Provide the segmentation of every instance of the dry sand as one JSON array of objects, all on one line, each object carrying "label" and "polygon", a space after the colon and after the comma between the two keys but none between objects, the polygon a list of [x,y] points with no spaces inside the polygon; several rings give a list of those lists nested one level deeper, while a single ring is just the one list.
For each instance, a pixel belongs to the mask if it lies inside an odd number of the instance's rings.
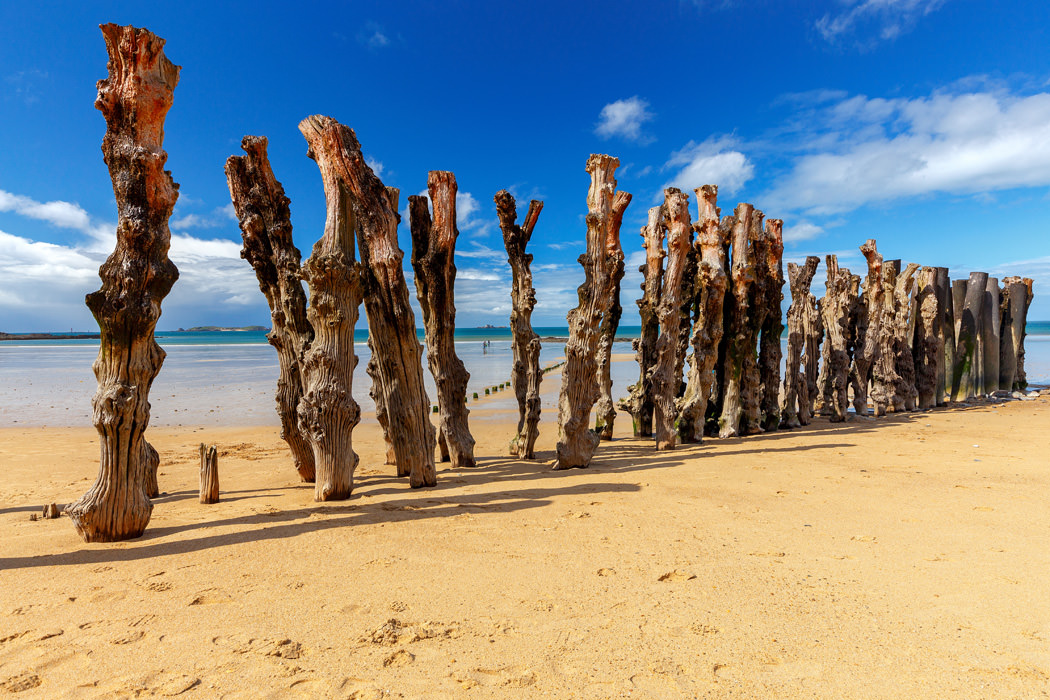
[{"label": "dry sand", "polygon": [[[380,434],[368,420],[354,432],[362,459],[351,500],[314,504],[311,485],[299,484],[276,428],[150,429],[149,437],[162,456],[160,497],[145,537],[121,544],[83,544],[67,519],[29,521],[44,503],[74,501],[94,479],[97,444],[94,429],[0,429],[0,694],[14,697],[353,698],[502,697],[633,698],[1038,698],[1050,693],[1050,516],[1049,399],[948,409],[835,425],[820,420],[805,430],[719,441],[657,454],[649,442],[630,438],[630,419],[621,413],[614,442],[602,444],[591,469],[562,472],[501,457],[513,428],[506,411],[474,409],[480,467],[467,471],[440,470],[438,488],[412,491],[382,463]],[[222,503],[197,504],[197,443],[219,444]],[[545,412],[540,442],[541,460],[553,458],[554,414]]]}]

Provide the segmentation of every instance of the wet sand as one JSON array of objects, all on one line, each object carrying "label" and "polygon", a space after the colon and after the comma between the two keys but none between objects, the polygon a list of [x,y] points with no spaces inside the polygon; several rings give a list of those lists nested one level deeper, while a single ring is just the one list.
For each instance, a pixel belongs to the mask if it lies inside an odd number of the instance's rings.
[{"label": "wet sand", "polygon": [[[0,428],[0,527],[0,694],[21,698],[108,698],[170,696],[189,698],[618,698],[1044,698],[1050,687],[1050,546],[1050,460],[1046,454],[1050,399],[946,409],[833,425],[819,419],[808,429],[706,443],[657,454],[649,441],[631,438],[629,416],[619,414],[614,441],[602,444],[591,469],[551,472],[556,415],[545,409],[536,464],[504,458],[516,413],[502,407],[510,392],[472,406],[480,467],[456,472],[439,466],[439,487],[412,491],[382,460],[382,438],[368,417],[353,434],[361,460],[350,501],[315,504],[311,485],[299,484],[276,427],[151,427],[148,437],[161,453],[161,489],[147,533],[137,541],[84,545],[67,519],[29,521],[45,502],[67,503],[83,493],[96,476],[97,441],[91,428]],[[197,444],[218,444],[222,502],[208,506],[197,503]],[[549,400],[561,379],[554,373],[544,381]]]}]

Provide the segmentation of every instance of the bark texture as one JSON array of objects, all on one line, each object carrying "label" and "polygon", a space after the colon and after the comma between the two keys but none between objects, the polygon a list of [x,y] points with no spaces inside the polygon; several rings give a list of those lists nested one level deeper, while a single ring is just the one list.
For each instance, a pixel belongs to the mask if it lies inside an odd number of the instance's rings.
[{"label": "bark texture", "polygon": [[962,311],[957,322],[957,340],[952,383],[952,401],[961,401],[974,396],[981,390],[977,383],[980,375],[976,371],[976,364],[983,361],[978,351],[978,335],[982,320],[988,275],[982,272],[971,272],[965,287],[965,295],[963,299]]},{"label": "bark texture", "polygon": [[1012,277],[1003,278],[1004,292],[1002,303],[1003,313],[1001,325],[1001,365],[1005,365],[1006,371],[1001,367],[1001,388],[1018,391],[1027,389],[1027,380],[1024,365],[1025,350],[1024,345],[1028,309],[1033,299],[1033,280],[1029,278]]},{"label": "bark texture", "polygon": [[826,376],[822,406],[829,412],[831,422],[846,421],[848,406],[848,387],[850,364],[847,349],[849,334],[849,319],[853,303],[852,286],[852,276],[849,270],[838,266],[837,256],[829,254],[826,258],[827,274],[826,293],[820,304],[822,322],[826,335],[824,349],[826,360]]},{"label": "bark texture", "polygon": [[[788,263],[788,280],[792,300],[787,313],[788,336],[781,409],[781,428],[796,428],[809,422],[811,412],[806,374],[801,364],[809,327],[819,322],[816,312],[816,299],[809,291],[819,263],[819,257],[807,256],[805,264],[801,266],[794,263]],[[800,418],[804,414],[806,419],[804,424]]]},{"label": "bark texture", "polygon": [[940,298],[937,280],[937,269],[930,267],[923,267],[918,276],[917,293],[917,313],[913,346],[912,350],[914,359],[918,408],[922,410],[926,410],[938,405],[938,388],[943,388],[943,375],[941,369],[943,361],[943,310],[940,305]]},{"label": "bark texture", "polygon": [[985,298],[985,308],[983,314],[983,342],[982,346],[983,354],[983,380],[982,393],[991,394],[999,389],[1001,330],[1001,320],[999,279],[992,277],[988,277]]},{"label": "bark texture", "polygon": [[535,443],[538,438],[541,402],[539,390],[542,377],[539,361],[541,346],[539,338],[531,326],[531,315],[536,303],[535,290],[532,283],[531,264],[533,257],[526,249],[543,206],[543,201],[532,200],[522,226],[517,224],[516,201],[506,189],[495,194],[497,212],[512,274],[511,298],[512,304],[510,319],[513,357],[512,384],[519,407],[519,418],[516,433],[510,444],[510,454],[521,459],[535,459]]},{"label": "bark texture", "polygon": [[632,415],[634,437],[652,437],[654,408],[652,389],[652,373],[656,363],[656,346],[660,331],[657,310],[662,289],[663,265],[665,256],[664,243],[663,206],[648,209],[648,224],[640,229],[646,256],[645,264],[638,268],[643,275],[642,297],[637,300],[641,324],[639,338],[632,343],[639,367],[639,381],[629,388],[629,396],[621,402],[621,407]]},{"label": "bark texture", "polygon": [[632,198],[630,194],[616,191],[615,169],[620,165],[618,159],[607,155],[592,154],[587,162],[586,169],[592,178],[586,201],[588,205],[586,251],[579,259],[585,273],[585,281],[578,289],[579,305],[568,313],[569,337],[566,347],[566,361],[559,398],[559,430],[555,469],[588,467],[600,439],[589,427],[590,412],[599,396],[596,361],[602,320],[610,310],[614,287],[613,275],[618,263],[622,264],[622,252],[619,240],[619,231],[624,211]]},{"label": "bark texture", "polygon": [[617,232],[614,256],[611,272],[611,296],[608,309],[601,320],[598,347],[597,363],[599,386],[599,396],[595,406],[595,431],[601,440],[612,440],[616,413],[616,408],[612,396],[611,360],[612,348],[622,313],[622,307],[620,303],[621,282],[624,275],[624,259]]},{"label": "bark texture", "polygon": [[199,504],[211,504],[218,503],[220,499],[219,492],[219,484],[217,450],[214,445],[210,446],[201,443],[199,449],[200,460],[199,489]]},{"label": "bark texture", "polygon": [[724,383],[721,416],[719,420],[719,438],[737,437],[740,433],[742,413],[742,393],[746,365],[754,351],[754,337],[748,319],[750,290],[755,280],[748,241],[753,213],[752,205],[740,202],[735,209],[732,231],[732,264],[730,273],[731,285],[728,300],[726,346],[724,364]]},{"label": "bark texture", "polygon": [[943,349],[942,354],[938,357],[937,372],[937,380],[935,394],[937,406],[945,405],[951,380],[950,373],[953,365],[955,344],[954,327],[954,316],[951,303],[951,283],[949,275],[949,269],[945,267],[934,267],[935,273],[936,291],[938,300],[940,333]]},{"label": "bark texture", "polygon": [[743,367],[741,386],[741,434],[755,434],[763,432],[760,409],[762,388],[757,349],[760,332],[769,311],[765,304],[767,289],[771,283],[767,276],[767,269],[763,261],[767,247],[763,227],[764,213],[754,208],[751,213],[748,235],[748,257],[754,276],[753,282],[749,290],[746,326],[747,337],[744,342]]},{"label": "bark texture", "polygon": [[303,266],[302,275],[310,290],[310,302],[307,315],[316,335],[302,359],[303,395],[298,405],[299,428],[308,436],[313,450],[316,473],[314,497],[316,501],[342,500],[349,497],[358,460],[352,444],[352,433],[360,418],[360,409],[352,394],[353,373],[358,361],[354,348],[354,331],[362,298],[361,267],[355,256],[354,233],[357,223],[344,167],[344,128],[331,119],[312,117],[300,123],[299,128],[308,143],[308,156],[316,162],[322,178],[326,202],[326,218],[323,236],[315,243],[310,257]]},{"label": "bark texture", "polygon": [[654,407],[654,434],[657,450],[674,449],[676,442],[676,397],[681,379],[679,355],[680,349],[678,342],[682,318],[681,314],[684,274],[688,255],[693,246],[693,231],[688,210],[688,196],[676,188],[666,188],[663,208],[667,235],[667,265],[664,275],[660,301],[657,311],[660,327],[660,333],[657,343],[657,360],[652,376]]},{"label": "bark texture", "polygon": [[779,219],[770,219],[765,222],[761,246],[756,247],[756,256],[763,280],[761,305],[765,308],[765,316],[760,327],[759,350],[758,360],[761,392],[759,405],[762,429],[767,431],[776,430],[780,423],[779,393],[780,385],[780,368],[782,356],[781,336],[784,330],[781,307],[783,299],[783,221]]},{"label": "bark texture", "polygon": [[99,384],[93,399],[93,422],[100,436],[100,463],[98,477],[87,493],[66,509],[78,533],[86,542],[109,542],[139,537],[147,527],[152,509],[149,492],[155,483],[156,453],[143,437],[149,421],[148,393],[166,355],[153,338],[163,299],[179,276],[176,267],[167,257],[170,240],[168,221],[178,195],[178,187],[164,167],[167,156],[162,147],[164,119],[171,105],[180,70],[163,53],[164,40],[143,29],[106,24],[101,27],[108,54],[108,77],[98,82],[97,106],[108,124],[101,148],[111,176],[119,216],[115,249],[99,270],[102,288],[85,299],[101,329],[100,352],[92,367]]},{"label": "bark texture", "polygon": [[458,187],[453,173],[446,171],[430,171],[428,175],[428,190],[434,209],[432,221],[426,196],[409,196],[412,242],[412,259],[417,293],[423,317],[428,364],[435,381],[439,414],[439,441],[445,445],[449,456],[442,455],[442,460],[451,462],[453,468],[467,468],[475,466],[474,449],[475,441],[469,430],[466,390],[470,375],[456,353],[454,340],[455,320],[454,289],[456,270],[454,260],[456,240],[459,234],[456,222],[456,198]]},{"label": "bark texture", "polygon": [[301,284],[301,254],[293,242],[288,198],[273,172],[267,156],[267,138],[246,135],[241,144],[246,155],[228,157],[225,167],[227,182],[242,234],[243,245],[240,256],[251,264],[270,309],[272,326],[267,338],[278,354],[279,370],[276,397],[277,411],[281,421],[281,436],[289,446],[297,473],[303,482],[313,482],[315,478],[314,458],[309,439],[299,430],[297,408],[302,395],[301,365],[303,354],[313,340],[314,333],[307,317],[307,299]]},{"label": "bark texture", "polygon": [[912,299],[916,273],[919,267],[916,263],[910,263],[897,274],[894,287],[893,304],[889,310],[888,327],[892,334],[892,343],[894,366],[897,378],[891,403],[895,412],[916,410],[917,392],[915,377],[915,369],[910,339],[913,333],[912,316]]},{"label": "bark texture", "polygon": [[868,409],[869,386],[871,379],[873,365],[877,358],[879,346],[878,341],[884,315],[883,257],[878,253],[875,239],[870,239],[859,248],[867,260],[868,273],[864,283],[864,297],[863,312],[865,316],[863,339],[858,333],[858,344],[855,349],[851,377],[854,394],[853,406],[857,415],[866,416]]},{"label": "bark texture", "polygon": [[720,224],[717,203],[717,185],[705,185],[695,190],[700,215],[694,226],[697,236],[693,246],[698,250],[697,283],[694,290],[696,313],[690,336],[692,349],[686,389],[678,407],[678,433],[682,443],[700,443],[704,434],[707,409],[714,385],[714,368],[718,358],[718,350],[723,334],[723,310],[727,280],[725,270],[726,263],[724,234]]},{"label": "bark texture", "polygon": [[385,463],[389,465],[395,465],[397,476],[404,477],[409,476],[408,470],[398,465],[393,441],[391,437],[389,421],[386,409],[385,400],[378,368],[378,363],[371,335],[370,334],[367,343],[369,349],[370,357],[365,369],[371,381],[369,395],[375,407],[375,414],[377,421],[380,425],[383,436],[385,448]]}]

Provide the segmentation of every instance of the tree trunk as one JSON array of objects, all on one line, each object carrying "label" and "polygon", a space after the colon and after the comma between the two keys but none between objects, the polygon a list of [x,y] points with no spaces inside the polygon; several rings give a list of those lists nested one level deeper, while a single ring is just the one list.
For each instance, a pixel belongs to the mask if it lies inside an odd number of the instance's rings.
[{"label": "tree trunk", "polygon": [[877,249],[875,239],[869,239],[860,249],[867,262],[868,272],[864,285],[864,300],[863,311],[866,315],[863,333],[858,329],[858,344],[855,348],[851,377],[854,394],[853,402],[855,413],[859,416],[866,416],[868,412],[869,383],[871,379],[873,364],[877,360],[879,347],[878,340],[882,327],[885,290],[883,284],[883,260]]},{"label": "tree trunk", "polygon": [[849,270],[838,266],[837,255],[828,255],[826,259],[827,273],[826,293],[820,305],[823,326],[826,333],[825,349],[826,359],[826,384],[824,388],[823,405],[829,413],[831,422],[841,422],[846,420],[848,407],[848,383],[850,366],[847,349],[849,334],[849,319],[853,302],[851,291],[852,276]]},{"label": "tree trunk", "polygon": [[943,348],[943,310],[940,305],[939,288],[937,282],[937,268],[923,267],[919,275],[918,282],[917,305],[918,309],[913,347],[918,408],[922,410],[926,410],[936,406],[939,399],[938,388],[943,385],[943,375],[940,370],[944,355]]},{"label": "tree trunk", "polygon": [[281,421],[281,436],[289,446],[297,473],[303,482],[313,482],[315,478],[314,458],[309,439],[299,430],[297,408],[302,395],[301,359],[315,336],[307,317],[306,296],[301,283],[301,255],[293,240],[288,197],[274,175],[267,156],[267,138],[245,135],[241,144],[246,156],[231,156],[226,162],[225,171],[232,202],[238,218],[244,244],[240,254],[253,268],[271,312],[272,328],[266,338],[276,350],[279,362],[279,375],[276,394],[277,411]]},{"label": "tree trunk", "polygon": [[350,496],[358,457],[352,446],[352,433],[360,418],[360,409],[352,394],[353,373],[358,360],[354,350],[354,330],[362,297],[362,265],[355,259],[354,232],[358,224],[353,200],[348,188],[348,177],[342,164],[345,150],[342,127],[333,120],[321,117],[310,117],[300,123],[299,128],[308,143],[308,156],[316,162],[322,176],[327,212],[324,233],[314,246],[310,257],[303,265],[302,276],[310,291],[308,319],[316,334],[302,361],[303,392],[298,411],[300,429],[309,437],[313,450],[316,476],[314,497],[316,501],[344,500]]},{"label": "tree trunk", "polygon": [[761,427],[767,431],[777,430],[780,423],[779,395],[780,383],[780,366],[782,357],[781,338],[784,329],[781,306],[783,299],[783,221],[779,219],[770,219],[765,222],[763,246],[758,261],[765,284],[762,304],[765,308],[765,317],[760,329],[758,365],[760,374],[761,397],[760,401]]},{"label": "tree trunk", "polygon": [[423,317],[429,367],[435,380],[439,415],[439,440],[444,440],[453,469],[475,467],[474,449],[475,441],[469,430],[466,390],[470,375],[456,353],[454,340],[455,322],[454,288],[456,272],[454,260],[456,240],[459,234],[456,224],[456,196],[458,188],[453,173],[446,171],[430,171],[428,175],[428,189],[434,210],[432,222],[426,196],[409,196],[412,241],[412,259],[417,293]]},{"label": "tree trunk", "polygon": [[747,333],[743,355],[743,368],[741,384],[741,433],[750,435],[763,432],[760,415],[761,381],[757,349],[760,330],[764,323],[768,310],[765,304],[766,289],[772,282],[766,278],[766,269],[762,262],[766,255],[766,245],[763,227],[764,213],[756,209],[752,209],[748,234],[749,260],[755,278],[749,290],[746,327]]},{"label": "tree trunk", "polygon": [[629,388],[629,395],[622,403],[622,407],[632,415],[634,437],[652,437],[654,408],[652,388],[652,372],[656,363],[656,346],[659,335],[659,322],[657,310],[661,294],[665,253],[663,249],[664,231],[662,206],[649,208],[647,226],[640,228],[647,262],[638,269],[643,273],[642,296],[637,302],[641,321],[640,336],[633,344],[639,366],[639,381]]},{"label": "tree trunk", "polygon": [[[796,428],[803,424],[800,419],[804,402],[802,398],[804,391],[805,399],[809,397],[805,370],[801,366],[802,357],[807,338],[807,325],[811,307],[815,313],[816,300],[809,291],[819,263],[819,258],[815,256],[807,256],[805,266],[800,266],[794,263],[788,263],[788,280],[791,293],[791,302],[787,314],[788,340],[783,383],[783,397],[781,407],[781,428]],[[806,405],[807,420],[809,411]]]},{"label": "tree trunk", "polygon": [[[699,290],[698,268],[699,256],[694,240],[688,249],[683,267],[680,297],[681,301],[679,312],[680,317],[676,356],[676,363],[673,373],[678,380],[675,395],[677,404],[683,397],[687,387],[684,377],[685,366],[690,345],[692,327],[698,311],[696,307],[696,300]],[[689,233],[689,238],[694,238],[692,228]]]},{"label": "tree trunk", "polygon": [[890,320],[890,326],[892,333],[894,369],[897,375],[892,402],[894,412],[916,410],[917,392],[915,381],[915,367],[909,338],[912,332],[912,295],[915,274],[919,267],[916,263],[910,263],[896,276]]},{"label": "tree trunk", "polygon": [[951,303],[951,281],[949,275],[949,269],[945,267],[936,267],[936,283],[939,311],[940,335],[943,347],[943,353],[938,359],[938,369],[936,393],[936,406],[946,405],[951,380],[950,374],[954,363],[955,338],[954,331],[954,316]]},{"label": "tree trunk", "polygon": [[723,243],[723,252],[722,257],[725,261],[726,292],[723,298],[723,310],[722,333],[714,369],[714,381],[708,403],[704,434],[710,436],[718,436],[721,428],[721,419],[724,405],[726,381],[726,361],[732,336],[726,330],[731,328],[734,309],[734,300],[729,298],[732,294],[732,261],[730,254],[733,231],[736,219],[734,215],[725,215],[720,218],[719,228]]},{"label": "tree trunk", "polygon": [[531,315],[536,303],[530,266],[534,256],[525,252],[543,205],[542,201],[532,200],[522,226],[516,224],[516,202],[507,190],[501,190],[494,197],[512,277],[510,326],[513,334],[512,343],[513,355],[512,384],[519,407],[519,419],[516,433],[510,444],[511,455],[523,459],[535,459],[535,443],[538,438],[541,402],[539,390],[542,377],[539,361],[541,347],[539,337],[531,327]]},{"label": "tree trunk", "polygon": [[952,385],[952,401],[960,401],[975,396],[981,387],[976,384],[977,377],[976,364],[983,361],[978,353],[978,334],[985,305],[984,301],[987,288],[988,274],[981,272],[971,272],[967,283],[962,311],[958,320],[957,343]]},{"label": "tree trunk", "polygon": [[616,410],[612,397],[611,359],[612,347],[622,313],[622,307],[619,300],[622,279],[624,275],[624,264],[622,250],[618,250],[618,256],[612,265],[611,278],[612,292],[608,311],[604,315],[601,322],[597,361],[599,384],[599,397],[595,406],[596,421],[595,430],[601,440],[612,440]]},{"label": "tree trunk", "polygon": [[984,381],[981,393],[990,394],[999,389],[999,361],[1001,338],[1001,319],[999,282],[997,278],[989,277],[987,283],[983,321],[983,375]]},{"label": "tree trunk", "polygon": [[199,504],[213,504],[219,502],[219,482],[217,460],[217,450],[214,445],[210,446],[201,443],[199,448],[200,460],[200,470],[199,479],[200,483],[199,494]]},{"label": "tree trunk", "polygon": [[616,183],[614,176],[619,160],[610,156],[593,154],[585,167],[592,177],[588,194],[587,249],[578,259],[585,271],[585,282],[578,288],[579,306],[568,313],[569,337],[566,347],[566,361],[559,398],[559,430],[555,470],[588,466],[600,439],[589,427],[590,412],[599,396],[596,361],[602,318],[610,311],[613,291],[613,272],[623,256],[619,240],[619,230],[624,211],[631,199],[631,194],[615,191]]},{"label": "tree trunk", "polygon": [[99,384],[93,400],[93,420],[100,437],[100,464],[98,478],[86,494],[66,509],[78,533],[86,542],[108,542],[138,537],[144,532],[153,510],[148,491],[155,465],[149,458],[151,448],[143,437],[149,421],[148,393],[166,355],[153,338],[163,299],[179,276],[176,267],[167,257],[170,239],[168,220],[177,198],[178,187],[164,167],[167,155],[162,148],[164,118],[171,105],[180,70],[163,55],[164,40],[146,30],[108,24],[101,27],[108,53],[108,77],[99,81],[96,105],[108,123],[101,149],[111,177],[119,215],[115,249],[98,271],[103,285],[85,299],[101,330],[100,351],[92,367]]},{"label": "tree trunk", "polygon": [[692,351],[686,390],[678,406],[678,433],[682,443],[700,443],[704,434],[708,403],[712,395],[714,379],[714,368],[718,358],[718,350],[723,334],[723,310],[726,286],[726,265],[724,233],[720,227],[716,185],[705,185],[695,190],[700,215],[694,226],[697,236],[694,246],[699,252],[695,290],[696,317],[691,334]]},{"label": "tree trunk", "polygon": [[748,241],[753,211],[752,204],[741,203],[736,206],[732,231],[732,241],[731,294],[727,296],[729,311],[728,333],[724,369],[724,383],[722,409],[719,425],[719,434],[721,438],[735,437],[739,435],[742,415],[742,393],[747,355],[754,352],[753,337],[748,320],[750,289],[755,280]]},{"label": "tree trunk", "polygon": [[408,470],[398,465],[393,441],[391,437],[390,428],[376,355],[371,335],[370,333],[367,342],[370,354],[369,360],[366,366],[366,372],[371,380],[369,394],[375,407],[375,416],[382,430],[385,448],[385,464],[396,466],[396,473],[398,477],[405,477],[409,476]]},{"label": "tree trunk", "polygon": [[1027,387],[1027,380],[1024,366],[1026,326],[1027,313],[1033,298],[1033,279],[1013,276],[1003,279],[1005,292],[1003,302],[1004,311],[1002,323],[1001,342],[1003,357],[1002,362],[1012,369],[1001,388],[1017,391],[1024,391]]},{"label": "tree trunk", "polygon": [[660,334],[656,345],[657,359],[652,376],[654,411],[654,431],[657,450],[674,449],[676,442],[675,420],[677,415],[675,401],[681,379],[681,372],[675,369],[680,366],[678,357],[684,275],[688,255],[693,246],[693,232],[689,213],[688,196],[676,188],[666,188],[663,208],[665,224],[667,229],[667,265],[664,275],[660,300],[657,311],[660,327]]}]

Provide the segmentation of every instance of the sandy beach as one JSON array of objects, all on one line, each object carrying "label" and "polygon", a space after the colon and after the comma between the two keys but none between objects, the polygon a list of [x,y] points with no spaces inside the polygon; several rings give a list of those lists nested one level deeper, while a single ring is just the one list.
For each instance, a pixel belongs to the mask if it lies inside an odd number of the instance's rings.
[{"label": "sandy beach", "polygon": [[[383,463],[380,433],[368,415],[353,435],[361,462],[349,502],[315,504],[311,485],[299,484],[276,427],[152,427],[147,435],[161,453],[161,490],[145,537],[120,544],[83,544],[67,519],[30,521],[44,503],[75,500],[95,478],[98,444],[92,427],[0,429],[2,547],[0,551],[0,690],[19,698],[111,698],[168,696],[215,698],[639,697],[1036,698],[1050,689],[1050,597],[1046,593],[1050,483],[1045,452],[1050,399],[966,406],[832,425],[819,418],[810,428],[655,452],[649,441],[633,439],[626,414],[589,469],[552,472],[555,412],[544,412],[537,463],[503,457],[515,414],[497,403],[473,410],[480,467],[467,471],[439,470],[439,487],[413,491]],[[203,441],[220,446],[221,503],[197,503],[197,445]],[[549,396],[558,389],[556,373],[543,383]]]}]

